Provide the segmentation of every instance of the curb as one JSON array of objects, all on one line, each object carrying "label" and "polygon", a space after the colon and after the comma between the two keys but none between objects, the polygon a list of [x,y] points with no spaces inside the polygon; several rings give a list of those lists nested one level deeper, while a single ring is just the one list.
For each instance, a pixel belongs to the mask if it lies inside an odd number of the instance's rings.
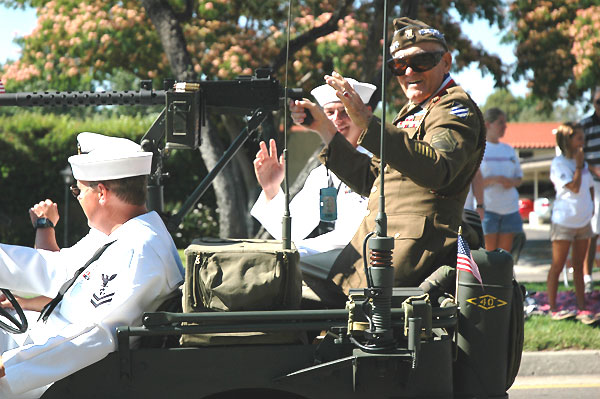
[{"label": "curb", "polygon": [[567,350],[563,351],[523,352],[520,366],[518,376],[522,377],[539,376],[568,375],[591,375],[600,373],[600,350]]}]

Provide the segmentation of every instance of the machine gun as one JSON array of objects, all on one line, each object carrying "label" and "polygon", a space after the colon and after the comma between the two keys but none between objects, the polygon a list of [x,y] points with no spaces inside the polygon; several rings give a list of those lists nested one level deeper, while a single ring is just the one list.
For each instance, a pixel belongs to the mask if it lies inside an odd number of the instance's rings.
[{"label": "machine gun", "polygon": [[136,105],[147,106],[165,104],[164,108],[140,141],[142,150],[154,153],[148,187],[148,208],[164,214],[163,174],[163,160],[171,149],[197,149],[201,143],[202,131],[207,125],[207,111],[214,110],[223,113],[242,115],[251,115],[246,126],[223,154],[215,166],[196,188],[183,204],[179,212],[167,218],[167,228],[173,232],[210,186],[218,174],[222,170],[265,119],[268,112],[280,110],[282,98],[302,98],[302,89],[290,89],[286,91],[272,75],[270,69],[256,69],[254,76],[241,76],[234,80],[216,81],[184,82],[177,83],[173,80],[164,81],[164,90],[153,90],[152,81],[142,81],[140,91],[105,91],[101,92],[81,91],[58,91],[7,93],[0,94],[0,106],[37,107],[41,106],[52,107],[100,106],[109,105]]}]

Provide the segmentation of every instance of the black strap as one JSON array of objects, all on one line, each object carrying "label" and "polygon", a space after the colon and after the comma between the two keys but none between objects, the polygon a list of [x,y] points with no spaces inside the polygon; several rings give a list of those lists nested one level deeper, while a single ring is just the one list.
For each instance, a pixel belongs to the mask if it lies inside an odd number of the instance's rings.
[{"label": "black strap", "polygon": [[108,247],[116,241],[115,240],[105,244],[95,252],[93,256],[79,269],[75,272],[73,277],[64,283],[59,290],[58,294],[48,303],[42,309],[39,316],[38,321],[41,319],[46,322],[48,318],[58,304],[62,299],[67,290],[71,287],[79,276],[87,267],[98,259]]}]

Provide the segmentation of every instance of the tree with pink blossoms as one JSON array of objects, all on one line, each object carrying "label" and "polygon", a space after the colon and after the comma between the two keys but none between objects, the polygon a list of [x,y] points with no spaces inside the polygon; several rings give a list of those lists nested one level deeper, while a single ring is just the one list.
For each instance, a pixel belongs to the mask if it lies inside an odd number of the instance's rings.
[{"label": "tree with pink blossoms", "polygon": [[[162,87],[162,79],[173,77],[178,80],[229,79],[252,73],[257,67],[273,67],[275,77],[283,82],[285,78],[288,3],[280,0],[37,0],[0,0],[1,4],[12,6],[26,5],[37,8],[38,24],[32,33],[17,40],[22,49],[21,57],[0,66],[0,75],[8,91],[39,90],[88,90],[112,81],[123,72],[139,79],[153,79],[156,87]],[[290,87],[301,87],[307,91],[323,82],[323,75],[335,70],[363,81],[381,85],[383,0],[301,0],[293,2],[289,49],[288,80]],[[457,70],[476,62],[482,70],[493,75],[498,85],[505,85],[505,69],[498,57],[490,54],[479,44],[474,44],[460,31],[460,22],[478,17],[503,26],[502,0],[406,1],[390,2],[388,14],[390,18],[401,15],[401,4],[411,6],[417,18],[427,21],[444,32],[455,56]],[[240,152],[214,183],[219,211],[220,235],[230,237],[246,237],[251,230],[246,222],[247,209],[257,185],[250,171],[253,154]],[[203,160],[209,169],[221,155],[227,142],[244,121],[213,115],[201,147]],[[392,109],[405,101],[398,85],[391,83],[386,94]],[[450,16],[448,7],[452,5],[460,19]],[[373,106],[381,98],[374,95]],[[388,38],[393,29],[390,22]]]},{"label": "tree with pink blossoms", "polygon": [[566,99],[571,102],[580,100],[585,91],[589,91],[600,82],[600,2],[589,0],[549,0],[541,1],[517,0],[510,4],[510,18],[512,22],[510,37],[517,45],[517,61],[515,76],[527,79],[532,95],[547,109],[551,109],[553,103],[558,99]]}]

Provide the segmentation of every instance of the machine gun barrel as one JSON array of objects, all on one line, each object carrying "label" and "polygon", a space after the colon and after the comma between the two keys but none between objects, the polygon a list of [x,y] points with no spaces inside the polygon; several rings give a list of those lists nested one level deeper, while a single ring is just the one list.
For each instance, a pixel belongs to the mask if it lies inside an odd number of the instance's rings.
[{"label": "machine gun barrel", "polygon": [[[129,90],[123,91],[103,91],[99,92],[85,91],[53,91],[4,93],[0,94],[0,106],[12,106],[25,107],[48,106],[60,107],[114,105],[165,105],[166,91],[142,89],[138,91]],[[237,80],[223,81],[204,81],[199,84],[202,94],[203,103],[206,107],[216,109],[221,112],[236,111],[247,112],[259,107],[268,111],[277,110],[280,106],[279,99],[283,96],[282,89],[276,79],[266,78],[261,79],[239,78]],[[288,97],[294,99],[302,99],[302,89],[288,89]]]},{"label": "machine gun barrel", "polygon": [[104,91],[100,92],[84,91],[55,91],[33,92],[4,93],[0,95],[0,106],[16,106],[23,107],[46,106],[88,106],[111,105],[164,105],[165,101],[165,91],[143,90],[137,91]]}]

